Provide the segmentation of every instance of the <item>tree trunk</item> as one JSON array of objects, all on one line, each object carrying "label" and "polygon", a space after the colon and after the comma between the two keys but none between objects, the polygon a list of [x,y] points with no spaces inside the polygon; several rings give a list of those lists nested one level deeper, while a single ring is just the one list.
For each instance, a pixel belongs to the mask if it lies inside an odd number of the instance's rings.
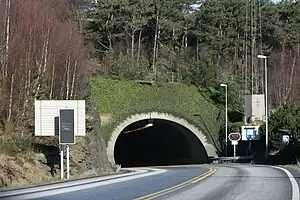
[{"label": "tree trunk", "polygon": [[[46,70],[47,55],[45,54],[48,54],[48,45],[49,35],[47,34],[47,35],[43,43],[43,48],[41,49],[42,53],[40,60],[40,62],[36,64],[38,64],[38,84],[35,96],[35,100],[36,99],[41,87],[41,80],[42,82],[41,78],[43,74]],[[48,32],[46,32],[49,33],[49,29],[48,27]]]},{"label": "tree trunk", "polygon": [[[281,62],[280,67],[284,72],[285,70],[285,65],[284,67],[285,59],[285,39],[283,39],[282,45],[281,58]],[[280,88],[279,89],[281,90],[280,95],[280,106],[284,101],[284,96],[282,96],[286,93],[284,92],[286,89],[286,85],[284,80],[280,80],[282,81],[282,84]],[[285,76],[283,75],[285,74],[281,74],[281,77]]]},{"label": "tree trunk", "polygon": [[[23,108],[21,116],[21,120],[23,120],[25,116],[26,111],[29,100],[30,91],[31,79],[31,63],[32,39],[32,28],[30,28],[29,33],[28,46],[28,50],[26,51],[25,68],[25,92],[23,104]],[[21,134],[23,137],[23,130]]]},{"label": "tree trunk", "polygon": [[53,68],[52,66],[51,84],[50,89],[49,99],[52,100],[53,96],[53,89],[54,85],[55,73],[55,63],[56,63],[54,58]]},{"label": "tree trunk", "polygon": [[66,100],[69,100],[70,88],[70,54],[67,58],[66,67],[67,72],[66,87]]},{"label": "tree trunk", "polygon": [[181,55],[184,55],[184,47],[185,37],[185,33],[182,37],[181,42],[181,50],[180,48],[181,52]]},{"label": "tree trunk", "polygon": [[67,70],[65,70],[64,73],[63,79],[61,83],[60,94],[60,99],[63,99],[64,97],[64,93],[65,89],[64,91],[65,87],[63,87],[67,84],[66,83]]},{"label": "tree trunk", "polygon": [[172,49],[175,53],[176,49],[176,40],[175,36],[176,32],[175,30],[175,26],[173,26],[172,31],[172,38],[171,43]]},{"label": "tree trunk", "polygon": [[291,68],[291,70],[290,75],[288,81],[289,79],[289,83],[286,94],[285,95],[284,103],[286,103],[289,97],[290,97],[292,86],[294,74],[294,70],[296,65],[296,57],[294,54],[293,62]]},{"label": "tree trunk", "polygon": [[[112,33],[111,35],[110,31],[108,31],[107,40],[108,38],[109,48],[109,53],[112,53],[113,52],[112,41]],[[106,20],[105,25],[108,25],[110,22],[114,17],[114,15],[110,13],[108,15],[107,22]]]},{"label": "tree trunk", "polygon": [[137,65],[139,66],[140,55],[141,49],[141,44],[142,30],[139,31],[138,45],[137,60]]},{"label": "tree trunk", "polygon": [[72,78],[71,91],[70,96],[72,100],[74,96],[74,92],[75,80],[76,76],[77,66],[78,61],[76,59],[74,66],[74,68]]},{"label": "tree trunk", "polygon": [[5,36],[5,54],[4,61],[3,76],[3,80],[7,77],[8,71],[8,63],[9,51],[10,35],[10,12],[11,4],[11,0],[7,0],[6,3],[6,16],[5,31],[6,29]]},{"label": "tree trunk", "polygon": [[11,77],[10,93],[9,101],[8,116],[7,121],[10,121],[12,116],[12,112],[13,98],[13,91],[15,76],[16,71],[15,69]]},{"label": "tree trunk", "polygon": [[31,82],[31,59],[32,59],[31,57],[32,53],[31,55],[32,47],[32,28],[30,28],[29,35],[28,48],[26,60],[26,67],[28,70],[27,83],[29,85],[27,85],[29,89]]},{"label": "tree trunk", "polygon": [[196,60],[199,61],[199,40],[197,35],[196,49]]},{"label": "tree trunk", "polygon": [[45,50],[44,54],[44,58],[43,63],[44,61],[43,68],[43,74],[46,70],[46,68],[48,60],[49,43],[50,32],[50,28],[49,26],[51,25],[48,25],[48,28],[46,38],[44,52]]},{"label": "tree trunk", "polygon": [[108,34],[109,50],[109,53],[113,53],[112,41],[111,37],[112,38],[110,34]]},{"label": "tree trunk", "polygon": [[157,10],[156,18],[156,22],[155,33],[154,39],[153,52],[152,67],[154,74],[154,78],[156,81],[156,64],[157,46],[158,32],[159,26],[158,28],[159,24],[159,10]]},{"label": "tree trunk", "polygon": [[[29,100],[30,90],[30,82],[31,72],[31,68],[29,67],[28,69],[28,66],[26,71],[27,73],[27,77],[24,78],[26,79],[25,86],[25,94],[24,99],[23,108],[21,116],[21,120],[23,121],[25,117],[25,113],[26,113]],[[23,136],[24,131],[22,129],[21,136],[22,138]]]},{"label": "tree trunk", "polygon": [[[237,63],[238,63],[238,49],[236,44],[235,43],[234,52],[234,58],[233,63],[234,67],[233,65],[235,73],[234,73],[237,77],[239,74],[239,67]],[[237,41],[239,41],[239,37],[240,37],[238,33],[237,37]]]},{"label": "tree trunk", "polygon": [[[135,35],[136,29],[135,31],[134,24],[131,28],[131,56],[133,59],[134,53],[134,47],[135,39]],[[135,22],[135,17],[133,14],[132,19],[132,24],[136,23]]]},{"label": "tree trunk", "polygon": [[131,38],[131,56],[133,59],[134,55],[134,50],[135,36],[135,30],[132,30],[132,31],[131,35],[132,33]]},{"label": "tree trunk", "polygon": [[187,52],[188,44],[188,24],[186,21],[185,32],[185,54]]}]

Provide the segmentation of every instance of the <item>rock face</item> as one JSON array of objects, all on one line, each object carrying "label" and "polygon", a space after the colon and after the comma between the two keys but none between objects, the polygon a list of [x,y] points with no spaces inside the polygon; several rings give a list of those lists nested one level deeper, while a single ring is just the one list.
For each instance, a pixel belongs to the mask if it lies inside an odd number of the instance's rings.
[{"label": "rock face", "polygon": [[[101,135],[101,121],[99,115],[98,109],[94,106],[88,103],[87,102],[86,111],[86,137],[76,137],[76,145],[70,145],[70,175],[83,176],[91,176],[96,175],[100,173],[109,173],[113,171],[111,166],[108,161],[106,154],[106,148],[105,143]],[[56,175],[60,175],[59,165],[58,167]],[[64,156],[64,163],[66,163],[66,156]],[[63,154],[66,155],[66,153]]]},{"label": "rock face", "polygon": [[91,171],[92,173],[108,171],[109,173],[112,169],[112,168],[108,161],[106,154],[106,149],[105,142],[101,135],[101,121],[99,115],[98,109],[92,105],[88,105],[86,113],[86,137],[82,138],[76,137],[76,144],[70,148],[70,159],[74,165],[75,169],[77,169],[80,174],[87,171]]}]

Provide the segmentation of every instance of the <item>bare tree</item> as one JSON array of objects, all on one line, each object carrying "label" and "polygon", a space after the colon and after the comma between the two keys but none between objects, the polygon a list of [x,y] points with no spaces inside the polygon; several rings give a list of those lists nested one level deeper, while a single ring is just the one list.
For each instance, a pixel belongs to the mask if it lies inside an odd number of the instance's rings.
[{"label": "bare tree", "polygon": [[[78,24],[72,14],[73,10],[68,7],[67,0],[46,0],[42,1],[28,0],[7,0],[5,1],[0,1],[0,19],[3,23],[0,22],[0,51],[1,83],[0,88],[1,101],[0,110],[2,119],[11,121],[18,125],[22,126],[24,122],[31,114],[33,107],[34,99],[70,99],[75,97],[77,92],[75,83],[81,83],[77,79],[82,78],[84,73],[85,53],[82,53],[85,49],[82,35],[78,29]],[[60,93],[61,88],[66,92]]]}]

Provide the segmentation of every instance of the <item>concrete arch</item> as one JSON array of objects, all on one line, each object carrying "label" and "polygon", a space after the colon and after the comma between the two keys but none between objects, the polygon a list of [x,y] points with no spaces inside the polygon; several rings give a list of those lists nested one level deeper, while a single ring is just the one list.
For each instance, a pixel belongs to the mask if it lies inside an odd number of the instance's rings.
[{"label": "concrete arch", "polygon": [[118,125],[113,131],[107,146],[107,155],[109,162],[113,165],[115,165],[114,150],[116,142],[118,137],[121,133],[128,125],[132,124],[141,120],[153,119],[157,119],[164,120],[176,123],[182,126],[187,129],[195,135],[199,140],[202,144],[204,148],[206,151],[208,157],[218,157],[216,153],[216,149],[213,145],[208,143],[207,136],[203,134],[201,130],[200,130],[195,126],[191,124],[187,121],[184,119],[165,113],[152,112],[150,113],[143,113],[132,115]]}]

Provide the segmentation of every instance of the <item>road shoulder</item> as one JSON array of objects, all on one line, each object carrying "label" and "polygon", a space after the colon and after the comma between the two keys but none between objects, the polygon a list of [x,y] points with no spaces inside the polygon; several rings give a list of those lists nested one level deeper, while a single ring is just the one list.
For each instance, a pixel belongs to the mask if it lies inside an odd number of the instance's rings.
[{"label": "road shoulder", "polygon": [[282,166],[271,166],[271,167],[279,169],[285,172],[290,181],[290,182],[292,186],[292,200],[298,200],[300,199],[299,182],[299,177],[300,173],[295,168],[294,171],[291,167],[290,169]]},{"label": "road shoulder", "polygon": [[300,187],[300,166],[299,168],[297,167],[291,166],[285,165],[287,166],[279,166],[281,167],[288,170],[293,176],[296,181]]}]

